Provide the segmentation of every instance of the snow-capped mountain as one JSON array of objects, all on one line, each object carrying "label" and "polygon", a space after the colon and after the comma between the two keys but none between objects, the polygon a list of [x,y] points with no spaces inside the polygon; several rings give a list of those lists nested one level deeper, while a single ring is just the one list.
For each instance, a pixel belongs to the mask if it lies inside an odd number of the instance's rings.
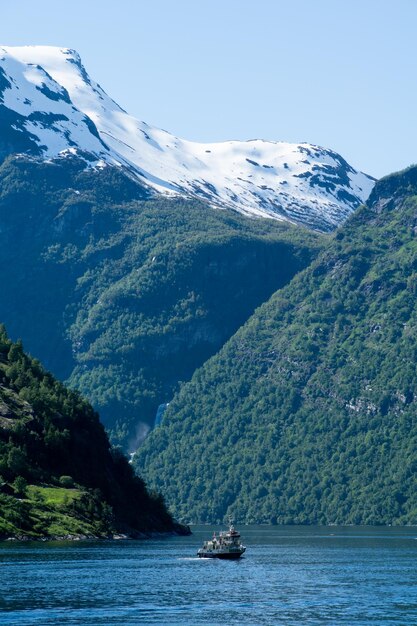
[{"label": "snow-capped mountain", "polygon": [[142,182],[160,193],[189,195],[201,198],[218,207],[228,207],[248,215],[270,217],[302,224],[317,230],[330,230],[342,223],[357,206],[366,200],[374,184],[373,178],[355,170],[337,153],[314,145],[254,140],[205,144],[187,141],[135,119],[118,106],[88,75],[77,52],[71,49],[38,46],[0,47],[0,155],[9,152],[28,152],[47,160],[75,153],[83,157],[90,166],[116,165],[126,168]]}]

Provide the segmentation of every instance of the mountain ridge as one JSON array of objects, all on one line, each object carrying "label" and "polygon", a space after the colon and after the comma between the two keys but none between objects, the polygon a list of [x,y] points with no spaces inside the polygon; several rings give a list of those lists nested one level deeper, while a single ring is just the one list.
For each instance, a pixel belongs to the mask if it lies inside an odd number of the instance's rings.
[{"label": "mountain ridge", "polygon": [[90,166],[99,167],[109,164],[125,168],[142,183],[159,193],[184,195],[206,200],[213,206],[231,208],[253,217],[267,217],[305,225],[315,230],[328,231],[338,226],[366,199],[374,184],[373,178],[354,170],[338,153],[310,144],[295,144],[258,140],[200,144],[184,140],[133,118],[114,102],[88,75],[77,52],[71,49],[40,46],[0,47],[0,119],[5,116],[18,132],[14,139],[21,145],[23,131],[31,150],[40,158],[57,158],[69,153],[83,154]]}]

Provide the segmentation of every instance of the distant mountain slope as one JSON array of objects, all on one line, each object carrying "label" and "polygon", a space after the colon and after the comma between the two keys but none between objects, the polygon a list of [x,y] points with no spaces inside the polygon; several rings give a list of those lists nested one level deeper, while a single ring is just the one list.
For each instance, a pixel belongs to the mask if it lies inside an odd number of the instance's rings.
[{"label": "distant mountain slope", "polygon": [[49,537],[73,535],[106,536],[119,532],[134,534],[155,531],[187,531],[173,522],[160,497],[148,494],[142,480],[134,475],[126,459],[117,451],[112,451],[106,435],[97,415],[86,401],[60,384],[35,361],[24,353],[20,344],[14,344],[8,340],[3,327],[0,327],[0,539],[6,536]]},{"label": "distant mountain slope", "polygon": [[240,522],[371,524],[417,524],[417,303],[417,167],[383,179],[376,186],[366,206],[360,209],[337,234],[332,244],[302,273],[265,303],[214,358],[207,362],[182,389],[168,408],[161,426],[152,433],[138,453],[136,464],[150,484],[158,484],[177,515],[186,520],[215,522],[230,513]]},{"label": "distant mountain slope", "polygon": [[201,144],[180,139],[165,131],[152,127],[129,116],[88,75],[77,53],[71,49],[36,46],[0,48],[0,153],[29,152],[45,159],[73,153],[82,154],[90,165],[101,167],[105,164],[116,164],[128,170],[155,191],[167,194],[178,193],[207,200],[212,206],[231,208],[248,215],[269,217],[301,224],[320,231],[332,230],[345,220],[368,196],[375,182],[372,178],[354,170],[341,156],[330,150],[308,144],[294,144],[256,140]]},{"label": "distant mountain slope", "polygon": [[62,380],[67,379],[94,403],[114,440],[133,449],[154,422],[159,405],[170,401],[179,382],[189,379],[196,368],[217,351],[262,302],[311,262],[328,238],[302,228],[273,220],[252,220],[229,210],[215,211],[199,201],[160,197],[147,200],[147,192],[118,167],[85,171],[84,162],[73,156],[63,160],[41,163],[20,157],[6,159],[0,166],[0,281],[2,288],[0,315],[13,338],[21,337],[30,353],[41,359]]}]

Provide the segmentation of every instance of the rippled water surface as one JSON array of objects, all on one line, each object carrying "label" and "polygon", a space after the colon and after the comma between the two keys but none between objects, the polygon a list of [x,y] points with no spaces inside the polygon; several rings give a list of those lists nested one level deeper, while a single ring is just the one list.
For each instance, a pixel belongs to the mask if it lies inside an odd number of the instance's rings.
[{"label": "rippled water surface", "polygon": [[241,527],[242,537],[248,548],[245,557],[235,562],[195,558],[195,552],[204,539],[210,537],[213,527],[193,527],[193,536],[144,541],[53,543],[0,543],[0,624],[42,625],[125,626],[142,624],[227,626],[232,624],[303,626],[324,624],[358,626],[417,625],[417,529],[381,528],[254,527]]}]

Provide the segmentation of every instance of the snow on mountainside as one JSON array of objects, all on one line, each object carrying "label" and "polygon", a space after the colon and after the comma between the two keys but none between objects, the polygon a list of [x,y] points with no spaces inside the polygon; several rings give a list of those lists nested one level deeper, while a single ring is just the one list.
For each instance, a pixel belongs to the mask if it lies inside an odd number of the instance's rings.
[{"label": "snow on mountainside", "polygon": [[342,223],[357,206],[366,200],[374,184],[373,179],[349,166],[343,158],[333,151],[309,144],[295,144],[257,140],[201,144],[180,139],[165,131],[150,126],[133,118],[117,105],[88,75],[76,51],[63,48],[29,46],[25,47],[0,47],[0,152],[24,151],[49,159],[71,153],[83,155],[93,165],[113,164],[125,167],[158,192],[178,193],[200,197],[219,207],[229,207],[249,215],[270,217],[287,220],[319,230],[330,230]]}]

